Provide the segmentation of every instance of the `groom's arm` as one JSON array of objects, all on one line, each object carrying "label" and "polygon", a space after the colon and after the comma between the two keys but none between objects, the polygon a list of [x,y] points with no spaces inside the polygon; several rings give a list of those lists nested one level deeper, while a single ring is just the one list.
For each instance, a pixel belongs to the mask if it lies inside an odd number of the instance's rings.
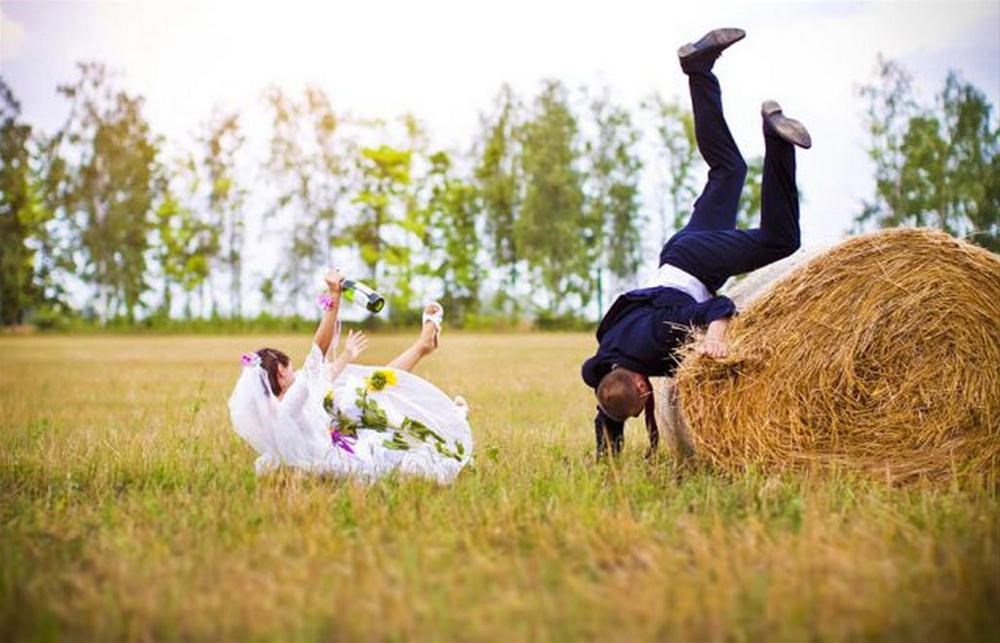
[{"label": "groom's arm", "polygon": [[[596,416],[594,421],[597,459],[602,459],[607,453],[609,446],[613,455],[619,454],[623,446],[623,434],[624,422],[614,420],[608,416],[598,407]],[[599,355],[595,355],[584,362],[581,369],[581,377],[587,385],[596,390],[602,377],[607,374],[610,367],[600,359]]]},{"label": "groom's arm", "polygon": [[733,317],[736,313],[736,308],[734,302],[729,298],[725,296],[717,296],[700,303],[687,308],[688,319],[678,320],[686,324],[701,327],[707,327],[713,322],[720,319],[727,319]]},{"label": "groom's arm", "polygon": [[649,442],[649,448],[646,455],[650,458],[656,451],[659,444],[659,430],[656,422],[655,411],[655,396],[650,394],[645,403],[644,416]]},{"label": "groom's arm", "polygon": [[599,407],[595,419],[596,454],[598,459],[601,459],[607,455],[609,445],[612,455],[617,456],[622,451],[624,438],[623,433],[624,423],[608,417]]}]

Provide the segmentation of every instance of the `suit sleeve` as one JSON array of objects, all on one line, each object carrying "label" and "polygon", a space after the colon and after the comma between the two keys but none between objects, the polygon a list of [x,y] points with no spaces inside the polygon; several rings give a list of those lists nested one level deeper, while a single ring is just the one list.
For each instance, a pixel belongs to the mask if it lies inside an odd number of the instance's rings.
[{"label": "suit sleeve", "polygon": [[712,322],[721,319],[725,319],[733,317],[736,312],[735,304],[730,298],[723,296],[717,296],[690,307],[690,319],[686,321],[691,325],[698,326],[706,326]]},{"label": "suit sleeve", "polygon": [[605,373],[601,366],[597,356],[595,355],[584,362],[581,369],[581,376],[585,383],[591,388],[596,389]]}]

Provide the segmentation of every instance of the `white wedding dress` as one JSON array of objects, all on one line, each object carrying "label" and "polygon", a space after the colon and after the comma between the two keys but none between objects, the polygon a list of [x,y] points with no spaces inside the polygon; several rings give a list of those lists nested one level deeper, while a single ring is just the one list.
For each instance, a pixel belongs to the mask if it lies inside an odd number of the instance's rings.
[{"label": "white wedding dress", "polygon": [[[303,366],[280,401],[269,391],[265,370],[256,364],[245,367],[229,401],[230,414],[236,432],[260,453],[255,465],[258,474],[285,465],[316,473],[352,477],[372,481],[393,472],[427,478],[442,484],[451,483],[471,458],[473,442],[464,407],[459,407],[434,385],[408,372],[387,368],[350,365],[332,382],[329,377],[328,367],[318,347],[314,344]],[[362,391],[384,411],[390,428],[382,431],[359,427],[356,438],[348,438],[338,446],[330,435],[331,417],[324,408],[323,399],[332,390],[336,407],[352,421],[361,423],[361,410],[358,406]],[[386,443],[407,418],[421,423],[444,439],[445,454],[437,448],[433,439],[421,440],[406,438],[404,450],[390,448]],[[396,379],[377,392],[366,389],[368,379],[377,371],[394,373]]]}]

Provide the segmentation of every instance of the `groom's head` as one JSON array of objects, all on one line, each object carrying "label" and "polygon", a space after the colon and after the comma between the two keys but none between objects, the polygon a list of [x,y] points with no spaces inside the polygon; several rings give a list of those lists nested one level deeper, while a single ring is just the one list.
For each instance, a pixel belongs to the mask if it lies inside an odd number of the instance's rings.
[{"label": "groom's head", "polygon": [[604,413],[613,419],[623,421],[630,417],[637,417],[645,407],[645,400],[652,392],[648,379],[642,374],[617,366],[602,378],[596,390],[597,401]]}]

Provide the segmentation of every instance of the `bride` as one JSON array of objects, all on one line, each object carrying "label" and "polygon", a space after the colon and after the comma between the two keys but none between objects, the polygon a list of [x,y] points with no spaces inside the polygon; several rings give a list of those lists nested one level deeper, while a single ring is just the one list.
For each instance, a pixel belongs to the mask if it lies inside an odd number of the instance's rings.
[{"label": "bride", "polygon": [[424,477],[447,485],[470,460],[473,445],[466,402],[458,396],[453,401],[432,384],[410,373],[420,360],[438,347],[443,308],[435,302],[425,308],[421,332],[414,344],[383,368],[354,365],[369,340],[360,332],[349,332],[342,352],[333,359],[339,340],[339,309],[343,278],[338,270],[330,270],[325,278],[328,292],[319,298],[324,311],[309,354],[300,370],[294,372],[287,354],[269,347],[242,356],[243,370],[228,403],[234,429],[259,453],[255,466],[259,474],[285,465],[312,472],[373,480],[393,472]]}]

